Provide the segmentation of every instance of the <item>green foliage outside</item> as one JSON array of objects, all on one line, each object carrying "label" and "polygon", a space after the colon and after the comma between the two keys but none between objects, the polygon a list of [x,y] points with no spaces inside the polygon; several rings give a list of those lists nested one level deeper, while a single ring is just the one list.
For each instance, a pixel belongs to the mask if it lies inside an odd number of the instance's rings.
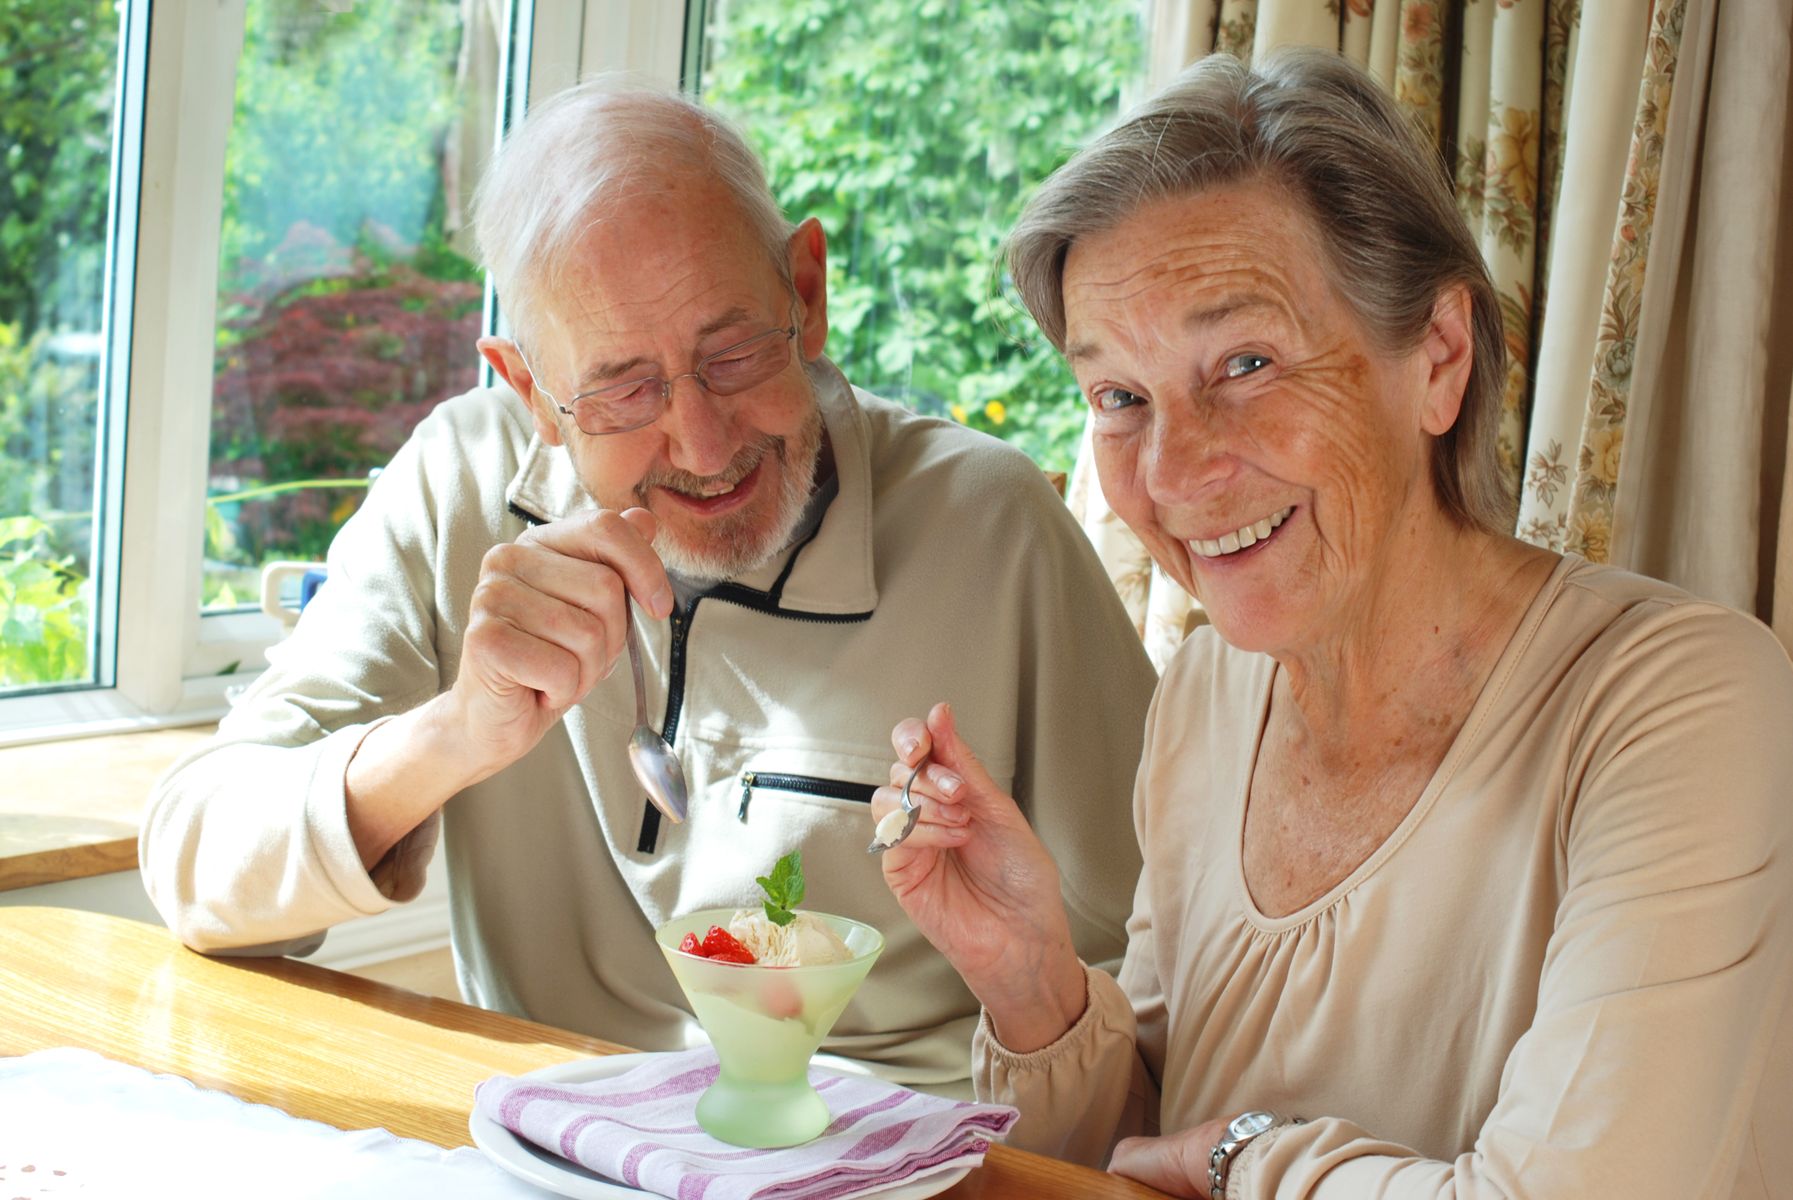
[{"label": "green foliage outside", "polygon": [[33,331],[50,327],[97,328],[106,215],[118,17],[112,0],[0,0],[0,320]]},{"label": "green foliage outside", "polygon": [[[379,466],[434,401],[471,384],[480,276],[450,241],[441,171],[457,111],[458,0],[364,3],[338,13],[313,0],[250,0],[226,170],[211,474],[205,530],[208,605],[253,595],[256,569],[269,557],[319,557]],[[831,352],[857,384],[1014,441],[1048,468],[1069,468],[1083,416],[1070,376],[1003,288],[998,246],[1029,190],[1114,113],[1142,71],[1136,0],[710,0],[705,98],[743,120],[788,214],[820,217],[831,239]],[[118,16],[116,0],[0,0],[0,643],[0,687],[87,677],[97,363],[69,349],[66,335],[99,331]]]},{"label": "green foliage outside", "polygon": [[89,582],[73,565],[71,557],[52,557],[46,553],[50,527],[33,517],[0,517],[0,688],[82,677],[86,674],[89,652],[88,626],[91,596]]},{"label": "green foliage outside", "polygon": [[255,595],[260,564],[275,558],[319,559],[365,492],[369,471],[383,465],[433,403],[473,384],[482,275],[448,240],[442,169],[445,142],[460,106],[455,71],[461,37],[461,5],[454,0],[364,4],[336,13],[313,0],[250,0],[237,79],[236,109],[226,160],[217,344],[202,604],[226,608]]},{"label": "green foliage outside", "polygon": [[[422,239],[440,244],[443,204],[438,166],[444,130],[456,112],[454,69],[459,48],[461,4],[454,0],[326,6],[315,0],[249,0],[237,75],[235,111],[227,153],[220,254],[222,298],[237,299],[268,286],[325,276],[316,286],[342,288],[358,244],[409,259]],[[449,267],[461,278],[478,278],[459,256]]]},{"label": "green foliage outside", "polygon": [[1144,71],[1136,0],[713,0],[703,88],[705,100],[740,120],[766,161],[772,186],[789,217],[818,216],[830,239],[830,353],[855,383],[923,411],[945,414],[1014,442],[1047,468],[1069,470],[1083,423],[1083,406],[1065,367],[1003,286],[998,249],[1029,191],[1116,113]]},{"label": "green foliage outside", "polygon": [[55,345],[52,335],[91,334],[100,328],[118,17],[112,0],[0,0],[0,688],[88,677],[89,588],[87,584],[97,412],[97,362]]}]

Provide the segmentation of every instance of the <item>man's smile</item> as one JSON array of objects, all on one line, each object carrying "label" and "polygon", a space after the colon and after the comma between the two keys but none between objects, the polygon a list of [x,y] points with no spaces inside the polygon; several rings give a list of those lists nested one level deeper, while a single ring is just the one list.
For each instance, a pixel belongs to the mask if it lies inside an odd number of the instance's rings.
[{"label": "man's smile", "polygon": [[764,454],[745,474],[732,484],[722,477],[674,486],[669,482],[652,483],[649,487],[685,510],[704,517],[719,516],[745,505],[752,499],[762,478],[765,459]]}]

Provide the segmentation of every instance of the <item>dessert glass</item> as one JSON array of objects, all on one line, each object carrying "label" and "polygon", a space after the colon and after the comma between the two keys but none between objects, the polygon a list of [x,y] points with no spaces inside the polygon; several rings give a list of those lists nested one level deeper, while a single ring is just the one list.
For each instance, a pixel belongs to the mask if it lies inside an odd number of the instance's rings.
[{"label": "dessert glass", "polygon": [[814,1138],[830,1124],[830,1111],[808,1080],[809,1061],[855,993],[884,946],[883,936],[869,925],[838,916],[812,913],[840,936],[852,953],[851,959],[826,965],[782,967],[714,961],[679,952],[676,946],[688,932],[701,938],[713,924],[726,928],[736,908],[694,911],[658,927],[655,937],[685,995],[718,1054],[721,1074],[699,1099],[696,1110],[699,1126],[722,1142],[749,1147],[791,1146]]}]

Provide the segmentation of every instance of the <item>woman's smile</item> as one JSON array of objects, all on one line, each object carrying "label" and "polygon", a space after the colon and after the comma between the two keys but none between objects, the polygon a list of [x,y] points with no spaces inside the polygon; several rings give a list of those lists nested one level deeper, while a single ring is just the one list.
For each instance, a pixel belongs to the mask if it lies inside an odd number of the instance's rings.
[{"label": "woman's smile", "polygon": [[1253,548],[1266,545],[1295,510],[1294,506],[1287,506],[1212,539],[1200,538],[1189,539],[1187,543],[1191,551],[1199,558],[1206,560],[1237,558]]}]

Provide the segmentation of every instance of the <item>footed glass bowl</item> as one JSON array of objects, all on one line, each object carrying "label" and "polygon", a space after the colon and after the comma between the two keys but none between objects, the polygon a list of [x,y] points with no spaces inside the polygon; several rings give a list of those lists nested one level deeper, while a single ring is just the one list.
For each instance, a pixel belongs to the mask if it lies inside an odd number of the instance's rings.
[{"label": "footed glass bowl", "polygon": [[849,961],[819,966],[779,967],[718,962],[682,953],[675,948],[687,932],[695,932],[700,939],[713,924],[726,928],[736,908],[696,911],[668,922],[657,929],[655,937],[693,1010],[719,1054],[720,1077],[699,1099],[695,1113],[700,1126],[714,1137],[734,1145],[760,1148],[796,1145],[818,1136],[832,1120],[825,1103],[808,1081],[808,1063],[880,954],[885,940],[875,928],[850,919],[818,913],[814,915],[842,938],[854,956]]}]

